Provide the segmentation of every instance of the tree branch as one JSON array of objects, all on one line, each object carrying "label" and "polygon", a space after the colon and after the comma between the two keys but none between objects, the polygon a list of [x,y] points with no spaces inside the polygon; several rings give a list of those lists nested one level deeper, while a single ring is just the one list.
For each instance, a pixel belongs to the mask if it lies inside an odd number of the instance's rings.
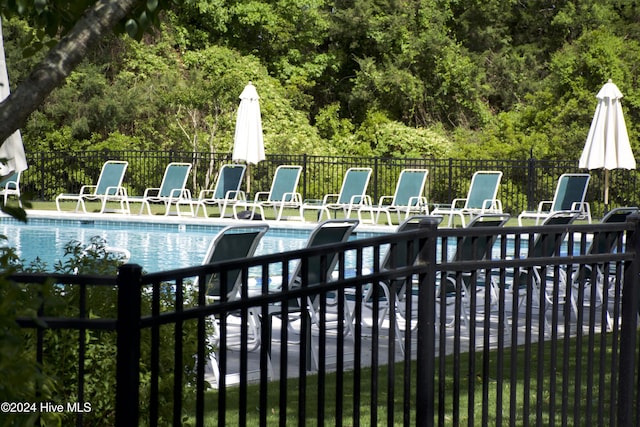
[{"label": "tree branch", "polygon": [[56,87],[60,86],[86,55],[88,51],[142,0],[98,0],[84,15],[35,68],[27,78],[0,105],[0,146],[15,131],[24,126],[30,114],[36,110]]}]

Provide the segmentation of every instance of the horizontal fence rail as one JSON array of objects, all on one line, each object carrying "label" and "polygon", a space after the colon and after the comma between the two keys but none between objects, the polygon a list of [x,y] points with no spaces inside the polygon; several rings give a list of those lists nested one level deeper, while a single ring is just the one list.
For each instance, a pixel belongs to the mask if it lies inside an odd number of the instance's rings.
[{"label": "horizontal fence rail", "polygon": [[[538,160],[533,158],[522,160],[422,159],[365,157],[289,155],[268,154],[265,161],[251,167],[251,189],[255,191],[268,191],[276,168],[283,164],[302,165],[303,171],[298,190],[305,199],[321,199],[324,195],[338,192],[346,170],[351,167],[371,167],[373,172],[368,192],[375,202],[382,196],[393,196],[399,173],[406,168],[425,168],[429,170],[426,195],[430,204],[450,203],[453,199],[465,196],[473,173],[479,170],[498,170],[504,173],[498,197],[503,203],[506,212],[513,214],[536,208],[539,202],[552,199],[558,177],[562,174],[579,172],[577,160]],[[216,182],[215,178],[222,165],[231,162],[231,153],[158,151],[84,151],[80,152],[41,152],[29,157],[29,169],[24,172],[21,181],[22,191],[39,200],[52,200],[60,193],[78,193],[82,185],[95,183],[106,160],[122,160],[130,162],[123,184],[130,195],[142,195],[145,189],[159,186],[166,166],[169,162],[187,162],[193,165],[192,173],[187,187],[196,195],[203,189],[210,189]],[[637,192],[638,170],[615,170],[610,172],[610,207],[638,205],[640,201]],[[595,215],[601,217],[605,211],[603,171],[591,171],[592,176],[586,199]]]},{"label": "horizontal fence rail", "polygon": [[[100,410],[112,415],[117,426],[174,424],[261,425],[317,424],[372,425],[637,425],[639,404],[637,350],[639,217],[633,215],[627,222],[611,224],[459,229],[445,229],[425,220],[419,230],[289,252],[144,275],[138,265],[123,265],[116,278],[16,274],[10,278],[40,302],[35,312],[17,319],[30,341],[45,376],[58,346],[54,338],[63,331],[75,342],[72,389],[79,402],[91,402],[96,392],[94,364],[107,362],[97,349],[112,342],[118,352],[112,378],[99,378],[106,388],[115,383],[116,397],[92,414],[76,413],[75,425],[87,424]],[[210,290],[234,272],[241,272],[239,293],[212,298]],[[320,278],[320,285],[310,285],[305,278],[313,261],[325,266],[337,255],[336,272]],[[612,250],[605,252],[589,251],[591,241],[606,234]],[[531,253],[541,235],[547,237],[549,253]],[[301,263],[303,279],[295,286],[288,286],[296,264]],[[389,264],[382,262],[389,252],[400,255]],[[478,256],[491,241],[489,257]],[[116,312],[100,301],[116,301]]]}]

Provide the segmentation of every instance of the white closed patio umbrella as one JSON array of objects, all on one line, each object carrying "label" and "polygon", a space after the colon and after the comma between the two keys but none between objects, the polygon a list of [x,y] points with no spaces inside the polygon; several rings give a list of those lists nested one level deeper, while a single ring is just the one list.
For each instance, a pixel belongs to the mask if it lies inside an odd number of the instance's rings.
[{"label": "white closed patio umbrella", "polygon": [[579,168],[596,169],[604,169],[604,196],[605,212],[608,212],[609,192],[609,171],[615,169],[636,169],[636,162],[632,152],[621,105],[622,94],[616,85],[610,79],[597,94],[598,103],[579,163]]},{"label": "white closed patio umbrella", "polygon": [[[11,135],[0,147],[0,178],[0,182],[6,177],[16,172],[20,172],[27,169],[27,163],[20,131],[18,130]],[[2,24],[0,19],[0,102],[9,96],[10,91],[5,56],[2,33]]]},{"label": "white closed patio umbrella", "polygon": [[256,164],[265,159],[264,145],[259,101],[259,97],[255,87],[250,81],[240,95],[240,104],[238,109],[234,139],[234,144],[232,158],[233,161],[243,161],[247,163],[247,192],[250,192],[250,164]]}]

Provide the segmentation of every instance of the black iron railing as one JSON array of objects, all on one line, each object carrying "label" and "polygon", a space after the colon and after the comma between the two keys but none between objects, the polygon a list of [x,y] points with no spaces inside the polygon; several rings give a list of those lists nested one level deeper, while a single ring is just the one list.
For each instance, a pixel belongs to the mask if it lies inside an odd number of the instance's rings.
[{"label": "black iron railing", "polygon": [[[122,265],[117,278],[16,274],[11,279],[44,296],[52,289],[80,289],[72,316],[53,317],[58,305],[41,305],[37,315],[21,317],[18,324],[42,337],[78,329],[77,354],[74,390],[80,402],[91,402],[86,368],[97,362],[91,348],[104,342],[89,338],[91,331],[104,331],[117,336],[116,394],[111,411],[118,426],[181,424],[186,416],[192,425],[203,425],[208,417],[218,424],[302,424],[312,419],[319,424],[358,424],[364,414],[372,425],[505,425],[548,424],[637,426],[639,404],[637,330],[640,235],[639,216],[622,223],[610,224],[507,228],[441,229],[426,221],[417,232],[393,234],[341,244],[146,275],[136,265]],[[335,276],[319,285],[287,289],[292,264],[339,254]],[[242,270],[241,298],[211,302],[205,298],[207,278],[238,269]],[[99,309],[88,305],[96,288],[117,291],[117,316],[98,318]],[[382,267],[381,261],[386,251],[403,247],[405,253],[419,252],[419,262],[407,267]],[[462,243],[471,241],[470,255],[490,236],[495,236],[491,259],[455,258]],[[537,236],[565,235],[567,239],[553,240],[553,256],[526,256]],[[611,252],[588,252],[590,241],[601,232],[615,236]],[[34,348],[46,374],[48,353],[58,350],[41,337]],[[75,424],[82,425],[91,414],[79,414]],[[208,382],[218,390],[208,392]]]},{"label": "black iron railing", "polygon": [[[321,199],[325,194],[338,193],[345,172],[350,167],[371,167],[373,171],[368,193],[375,201],[382,196],[393,195],[398,176],[403,168],[427,168],[429,172],[426,194],[430,203],[450,203],[452,199],[466,196],[472,174],[479,170],[500,170],[504,173],[498,197],[502,200],[506,212],[514,214],[535,208],[540,200],[552,200],[558,178],[562,173],[579,172],[577,160],[538,160],[533,158],[522,160],[426,159],[328,156],[289,155],[270,154],[265,161],[251,167],[251,192],[268,190],[276,168],[282,164],[294,164],[304,166],[298,190],[305,199]],[[141,195],[146,187],[159,187],[166,164],[170,162],[191,162],[193,169],[188,188],[195,194],[214,185],[216,174],[222,164],[232,162],[230,153],[154,151],[84,151],[80,152],[42,152],[29,157],[29,169],[24,172],[21,182],[22,189],[37,199],[52,200],[60,193],[77,193],[82,185],[95,183],[105,160],[125,160],[130,163],[123,183],[131,195]],[[638,171],[617,170],[611,172],[610,207],[639,205],[640,201],[637,191]],[[586,200],[592,204],[592,212],[599,218],[604,212],[602,171],[593,171]]]}]

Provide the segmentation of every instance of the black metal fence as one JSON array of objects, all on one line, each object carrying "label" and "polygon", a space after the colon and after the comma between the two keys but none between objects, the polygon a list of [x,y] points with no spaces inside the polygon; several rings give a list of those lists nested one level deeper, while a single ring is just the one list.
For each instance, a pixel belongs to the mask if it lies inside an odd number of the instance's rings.
[{"label": "black metal fence", "polygon": [[[578,172],[577,160],[560,161],[529,159],[523,160],[421,159],[292,155],[271,155],[264,161],[251,166],[251,188],[252,192],[268,190],[276,167],[282,164],[303,165],[303,174],[298,188],[304,199],[319,199],[326,194],[338,192],[345,172],[350,167],[371,167],[373,171],[368,193],[375,200],[384,195],[392,195],[401,170],[405,168],[427,168],[429,172],[426,194],[430,203],[449,203],[453,198],[465,196],[473,173],[478,170],[500,170],[504,173],[499,195],[506,212],[516,214],[526,209],[534,209],[540,200],[550,200],[553,196],[558,177],[563,173]],[[96,183],[103,163],[108,160],[127,160],[129,164],[124,183],[131,195],[141,195],[147,187],[159,187],[166,165],[170,162],[189,162],[194,165],[189,187],[195,194],[214,185],[216,173],[224,163],[231,162],[231,153],[140,151],[87,151],[83,152],[43,152],[29,157],[29,169],[23,174],[22,189],[37,199],[52,200],[60,193],[77,193],[82,185]],[[617,170],[611,172],[610,207],[639,205],[640,199],[637,191],[638,171]],[[603,216],[603,171],[593,171],[587,197],[595,216]]]},{"label": "black metal fence", "polygon": [[[418,232],[400,233],[334,245],[146,275],[136,265],[122,265],[117,278],[21,274],[11,277],[26,293],[32,287],[43,302],[36,311],[18,319],[25,331],[35,331],[34,351],[45,375],[60,348],[61,337],[73,332],[76,359],[63,361],[74,368],[72,388],[77,403],[90,402],[95,412],[74,414],[77,426],[98,421],[120,426],[173,424],[260,425],[465,425],[638,425],[640,407],[637,338],[640,233],[640,217],[634,216],[625,223],[563,226],[454,229],[440,229],[426,221]],[[322,285],[286,289],[293,261],[307,265],[313,257],[324,259],[337,253],[339,261],[334,279],[322,278]],[[207,278],[239,269],[242,273],[241,298],[210,303],[205,297]],[[94,349],[109,342],[117,344],[117,365],[111,378],[95,378],[89,371],[109,360]],[[407,254],[419,251],[419,262],[406,267],[382,267],[381,258],[391,249]],[[54,316],[60,305],[47,302],[53,292],[76,296],[66,304],[72,315]],[[538,237],[545,236],[553,255],[526,256]],[[101,317],[106,293],[117,294],[117,316]],[[590,243],[604,232],[612,250],[602,253],[589,249]],[[490,259],[476,259],[484,240],[496,236]],[[112,396],[115,377],[115,398],[98,409],[97,396]],[[465,242],[473,242],[463,258],[459,256]],[[46,395],[34,384],[35,396]],[[98,300],[92,294],[98,290],[103,292]]]}]

